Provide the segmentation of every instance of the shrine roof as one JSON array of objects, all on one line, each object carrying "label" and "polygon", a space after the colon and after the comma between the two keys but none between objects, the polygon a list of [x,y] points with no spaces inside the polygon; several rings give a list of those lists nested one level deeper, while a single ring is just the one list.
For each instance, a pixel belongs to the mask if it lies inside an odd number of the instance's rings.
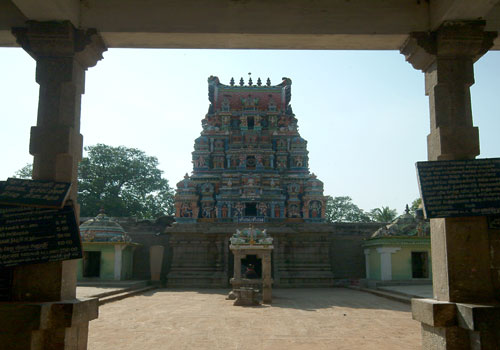
[{"label": "shrine roof", "polygon": [[266,84],[262,84],[258,78],[258,85],[253,83],[251,77],[246,85],[241,77],[240,84],[235,84],[232,78],[230,85],[221,84],[218,77],[212,76],[208,78],[209,90],[209,100],[214,105],[216,110],[220,110],[223,103],[227,101],[230,105],[230,110],[240,110],[244,108],[245,99],[254,106],[256,110],[268,110],[270,104],[274,103],[276,106],[276,111],[284,111],[290,102],[291,96],[291,79],[284,77],[281,83],[276,85],[271,85],[269,78]]},{"label": "shrine roof", "polygon": [[125,243],[129,243],[133,240],[127,234],[121,225],[106,215],[102,211],[96,217],[86,221],[80,225],[80,231],[83,242],[102,242]]}]

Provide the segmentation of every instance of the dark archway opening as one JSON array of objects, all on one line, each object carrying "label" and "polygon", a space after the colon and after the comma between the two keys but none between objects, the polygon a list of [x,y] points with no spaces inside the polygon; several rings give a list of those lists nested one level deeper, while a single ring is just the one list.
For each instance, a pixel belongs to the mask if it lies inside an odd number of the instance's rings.
[{"label": "dark archway opening", "polygon": [[256,203],[246,203],[245,210],[245,216],[257,216],[257,210]]},{"label": "dark archway opening", "polygon": [[412,278],[429,278],[428,263],[428,253],[426,252],[412,252]]},{"label": "dark archway opening", "polygon": [[96,277],[100,277],[100,268],[101,252],[93,251],[85,251],[83,255],[83,277],[89,278]]},{"label": "dark archway opening", "polygon": [[[262,278],[262,260],[260,259],[255,255],[247,255],[246,258],[241,260],[242,272],[242,276],[243,276],[247,278]],[[252,271],[255,271],[255,274],[252,273]]]}]

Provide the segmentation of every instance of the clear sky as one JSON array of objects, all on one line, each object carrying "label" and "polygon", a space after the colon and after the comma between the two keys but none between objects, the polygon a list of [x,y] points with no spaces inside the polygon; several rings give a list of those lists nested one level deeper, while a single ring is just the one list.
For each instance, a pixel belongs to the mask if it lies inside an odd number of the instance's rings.
[{"label": "clear sky", "polygon": [[[269,77],[273,85],[280,82],[283,76],[293,80],[291,104],[298,120],[299,132],[308,142],[310,168],[325,184],[325,193],[334,196],[348,195],[364,210],[387,205],[401,213],[406,203],[410,204],[418,195],[414,163],[426,159],[426,136],[429,132],[428,98],[424,94],[424,75],[413,69],[398,52],[350,51],[194,50],[112,49],[104,54],[104,59],[87,72],[86,92],[82,99],[82,131],[85,146],[100,143],[138,148],[159,159],[161,169],[173,188],[186,172],[192,171],[191,156],[194,140],[201,133],[201,121],[209,108],[207,77],[214,74],[226,85],[233,76],[237,82],[242,76],[246,82],[251,71],[254,83],[259,76],[264,81]],[[38,86],[35,82],[35,61],[20,49],[0,47],[0,140],[1,154],[0,179],[6,179],[33,159],[28,153],[30,127],[36,125]],[[481,157],[496,157],[500,155],[500,52],[489,52],[475,64],[476,83],[472,88],[474,124],[480,128]]]}]

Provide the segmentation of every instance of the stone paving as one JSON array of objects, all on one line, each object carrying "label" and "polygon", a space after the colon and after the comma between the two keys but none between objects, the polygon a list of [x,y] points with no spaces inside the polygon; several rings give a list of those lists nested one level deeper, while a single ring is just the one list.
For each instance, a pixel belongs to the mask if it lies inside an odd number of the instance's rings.
[{"label": "stone paving", "polygon": [[157,290],[116,302],[100,306],[99,319],[90,322],[88,350],[119,349],[123,350],[202,349],[253,349],[292,350],[297,349],[382,350],[421,349],[420,324],[412,319],[409,305],[376,296],[371,294],[343,288],[326,289],[285,289],[273,290],[273,304],[254,307],[233,307],[233,301],[225,300],[228,290],[195,290],[187,291],[167,289]]}]

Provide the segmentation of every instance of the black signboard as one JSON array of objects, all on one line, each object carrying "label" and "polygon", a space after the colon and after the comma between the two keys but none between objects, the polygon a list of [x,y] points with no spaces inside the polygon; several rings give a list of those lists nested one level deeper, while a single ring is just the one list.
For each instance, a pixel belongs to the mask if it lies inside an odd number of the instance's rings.
[{"label": "black signboard", "polygon": [[441,161],[418,162],[416,164],[418,181],[426,218],[462,217],[469,216],[483,216],[500,214],[500,158],[492,158],[490,159]]},{"label": "black signboard", "polygon": [[0,267],[5,267],[75,259],[82,258],[81,239],[73,208],[69,206],[62,209],[39,209],[24,207],[0,206]]},{"label": "black signboard", "polygon": [[68,196],[71,185],[71,183],[37,180],[30,180],[24,179],[10,178],[2,185],[0,182],[0,204],[27,206],[49,208],[62,208]]}]

